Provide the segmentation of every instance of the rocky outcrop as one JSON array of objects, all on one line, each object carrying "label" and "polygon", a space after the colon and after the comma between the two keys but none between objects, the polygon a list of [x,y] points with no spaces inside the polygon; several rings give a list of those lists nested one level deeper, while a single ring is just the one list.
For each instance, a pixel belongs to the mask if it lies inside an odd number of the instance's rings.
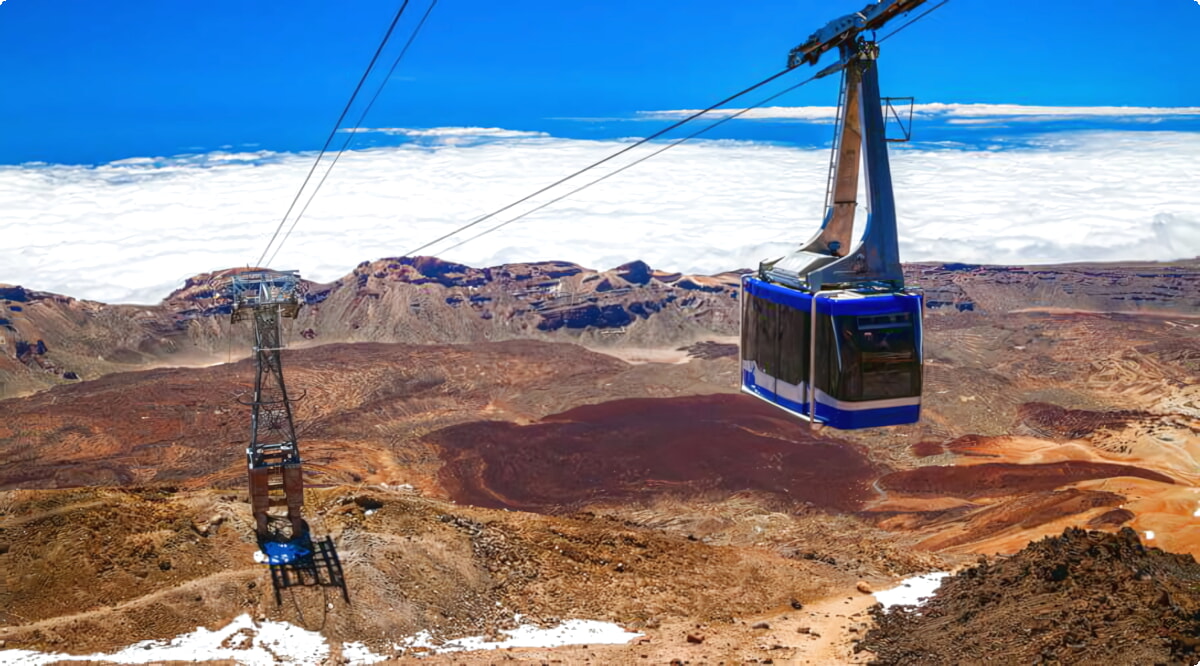
[{"label": "rocky outcrop", "polygon": [[1043,663],[1078,664],[1195,664],[1200,654],[1200,567],[1191,556],[1168,553],[1143,543],[1132,529],[1126,527],[1113,534],[1072,529],[1031,544],[1010,558],[986,560],[943,581],[935,596],[922,606],[872,611],[877,624],[859,647],[873,652],[877,664]]}]

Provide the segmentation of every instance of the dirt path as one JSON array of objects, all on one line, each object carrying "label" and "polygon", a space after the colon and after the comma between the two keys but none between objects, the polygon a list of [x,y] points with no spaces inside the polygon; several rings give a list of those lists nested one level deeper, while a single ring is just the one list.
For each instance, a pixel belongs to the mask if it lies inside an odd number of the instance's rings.
[{"label": "dirt path", "polygon": [[631,348],[619,347],[615,348],[595,347],[586,347],[588,350],[614,357],[634,365],[650,363],[669,364],[683,364],[691,360],[686,351],[678,349],[660,348]]},{"label": "dirt path", "polygon": [[108,615],[115,616],[121,612],[143,607],[173,596],[183,597],[189,593],[208,590],[217,583],[237,579],[256,579],[261,576],[260,571],[248,567],[242,569],[222,571],[211,575],[186,581],[172,587],[168,587],[107,607],[84,611],[74,614],[57,616],[40,620],[0,628],[0,639],[6,639],[14,635],[49,627],[55,628],[70,627],[82,620]]},{"label": "dirt path", "polygon": [[[520,663],[664,664],[673,663],[709,664],[756,663],[829,665],[840,664],[865,664],[872,657],[868,652],[853,652],[855,641],[865,635],[870,620],[867,611],[876,601],[874,597],[851,588],[807,604],[801,608],[783,607],[760,615],[736,619],[730,623],[694,624],[676,620],[653,628],[637,629],[643,636],[623,645],[576,645],[557,648],[530,648],[446,654],[419,659],[420,664],[460,664],[475,666],[513,661]],[[418,663],[418,660],[401,660],[401,663]]]},{"label": "dirt path", "polygon": [[855,590],[850,595],[827,598],[805,609],[812,621],[812,632],[819,634],[796,658],[802,663],[823,664],[843,663],[848,664],[866,663],[870,655],[864,652],[854,653],[853,642],[864,635],[867,628],[868,618],[866,610],[876,603],[874,595],[864,595]]}]

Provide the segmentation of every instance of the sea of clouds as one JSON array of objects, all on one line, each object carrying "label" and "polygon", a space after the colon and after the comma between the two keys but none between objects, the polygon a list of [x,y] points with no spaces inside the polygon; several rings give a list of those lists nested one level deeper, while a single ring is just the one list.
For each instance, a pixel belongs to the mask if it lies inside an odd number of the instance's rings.
[{"label": "sea of clouds", "polygon": [[[1200,256],[1200,133],[1151,131],[1055,132],[1009,144],[904,144],[891,151],[903,259],[1010,264],[1082,261],[1165,260]],[[313,161],[314,154],[217,152],[191,156],[128,159],[97,166],[29,164],[0,167],[0,282],[109,302],[155,303],[191,274],[256,263]],[[755,266],[761,259],[780,255],[811,235],[821,220],[829,151],[742,141],[699,141],[679,146],[498,231],[446,252],[451,245],[621,166],[661,145],[646,145],[574,181],[425,250],[426,254],[477,266],[556,259],[603,270],[638,258],[665,270],[710,273]],[[533,132],[470,128],[387,129],[413,140],[402,145],[346,152],[271,266],[299,270],[305,278],[326,282],[345,275],[360,261],[405,254],[469,221],[516,200],[616,150],[630,140],[577,140]]]},{"label": "sea of clouds", "polygon": [[[1078,106],[1038,106],[1005,104],[915,103],[910,106],[914,116],[924,119],[941,119],[950,124],[975,124],[989,122],[1043,122],[1059,120],[1104,118],[1124,122],[1146,123],[1169,118],[1200,118],[1200,107]],[[832,122],[838,110],[832,106],[814,106],[796,107],[775,106],[748,109],[730,108],[717,109],[707,114],[712,117],[722,117],[737,114],[745,120],[764,120],[783,119],[816,122]],[[698,113],[696,109],[641,111],[638,117],[648,119],[679,119]],[[906,113],[910,107],[897,100],[893,108]]]}]

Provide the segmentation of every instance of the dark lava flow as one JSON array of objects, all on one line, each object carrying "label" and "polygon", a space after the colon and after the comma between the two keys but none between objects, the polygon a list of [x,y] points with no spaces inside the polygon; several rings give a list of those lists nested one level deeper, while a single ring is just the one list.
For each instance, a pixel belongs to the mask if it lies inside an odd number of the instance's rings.
[{"label": "dark lava flow", "polygon": [[1087,480],[1127,476],[1174,484],[1172,479],[1160,473],[1128,465],[1097,462],[1068,460],[1060,462],[1035,464],[993,463],[965,466],[929,466],[888,474],[880,479],[879,485],[890,491],[966,498],[1002,496],[1047,491],[1066,485]]},{"label": "dark lava flow", "polygon": [[438,479],[455,501],[487,507],[542,511],[566,511],[587,502],[646,498],[661,494],[693,495],[704,492],[761,491],[798,504],[804,502],[840,511],[855,511],[874,495],[869,483],[879,474],[863,454],[848,442],[813,435],[806,425],[749,396],[722,394],[668,399],[629,399],[579,407],[525,426],[504,422],[477,422],[455,426],[430,434],[428,440],[439,446],[445,464]]}]

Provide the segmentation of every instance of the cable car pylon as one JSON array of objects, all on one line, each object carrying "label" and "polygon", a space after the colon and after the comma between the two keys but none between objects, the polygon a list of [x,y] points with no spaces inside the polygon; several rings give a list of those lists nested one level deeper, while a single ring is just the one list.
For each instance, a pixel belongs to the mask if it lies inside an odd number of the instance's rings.
[{"label": "cable car pylon", "polygon": [[231,319],[233,323],[252,317],[254,322],[256,371],[253,398],[248,404],[251,408],[251,434],[246,453],[251,504],[259,540],[268,541],[284,534],[270,532],[270,507],[286,506],[290,534],[286,540],[301,540],[307,536],[307,526],[302,516],[303,498],[302,464],[291,409],[293,399],[289,397],[284,380],[280,354],[284,346],[281,333],[282,318],[296,318],[298,313],[300,279],[297,271],[276,271],[263,270],[234,274],[227,285],[232,302]]},{"label": "cable car pylon", "polygon": [[[922,384],[922,295],[905,289],[899,254],[897,225],[878,76],[878,45],[862,36],[922,4],[925,0],[882,0],[855,13],[832,21],[790,52],[787,66],[815,65],[823,53],[836,49],[840,60],[819,72],[818,77],[840,72],[843,76],[824,219],[820,229],[807,243],[787,255],[761,262],[758,272],[742,279],[742,389],[814,424],[846,429],[914,423],[919,420]],[[865,173],[869,212],[861,239],[852,241],[860,165]]]}]

